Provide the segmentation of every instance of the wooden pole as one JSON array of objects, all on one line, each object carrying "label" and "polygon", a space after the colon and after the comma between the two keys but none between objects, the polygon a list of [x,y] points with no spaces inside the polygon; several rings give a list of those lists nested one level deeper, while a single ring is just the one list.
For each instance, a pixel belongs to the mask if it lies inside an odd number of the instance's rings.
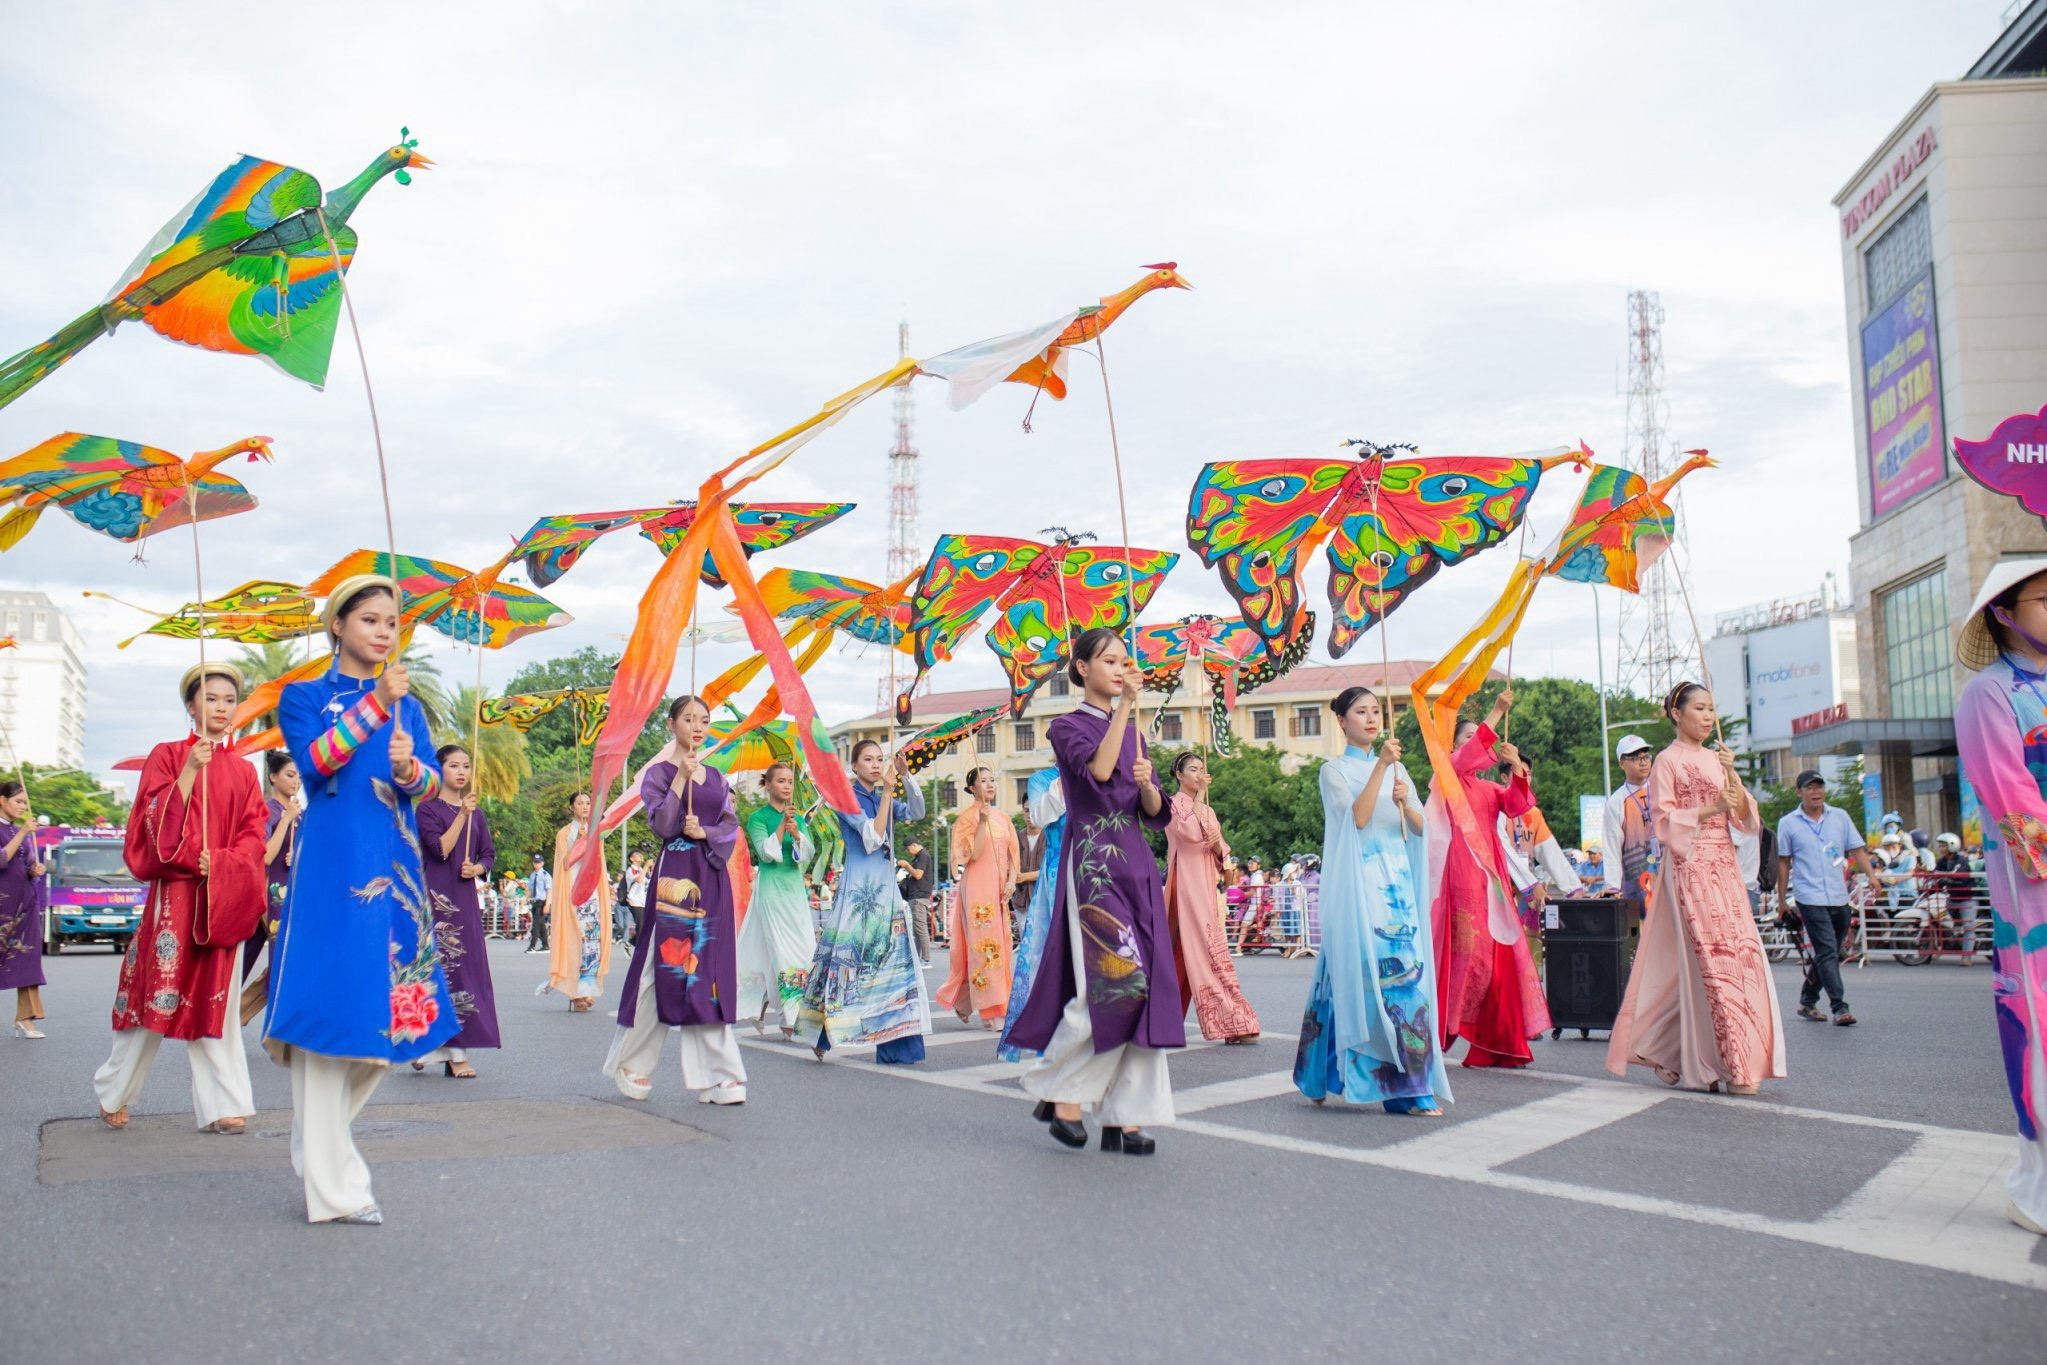
[{"label": "wooden pole", "polygon": [[[357,353],[364,383],[372,429],[383,509],[387,532],[388,567],[402,626],[404,605],[398,583],[395,529],[386,456],[375,399],[358,320],[345,277],[345,269],[323,208],[316,205],[315,212],[325,236]],[[393,733],[402,733],[402,709],[394,709],[391,719]]]},{"label": "wooden pole", "polygon": [[[186,486],[188,514],[194,553],[196,632],[200,668],[195,703],[194,720],[201,740],[213,745],[203,720],[207,680],[205,643],[206,615],[206,598],[204,593],[196,483],[188,474]],[[194,778],[199,794],[201,833],[200,852],[205,857],[209,820],[209,784],[207,771],[203,767]],[[209,767],[214,756],[209,754]]]}]

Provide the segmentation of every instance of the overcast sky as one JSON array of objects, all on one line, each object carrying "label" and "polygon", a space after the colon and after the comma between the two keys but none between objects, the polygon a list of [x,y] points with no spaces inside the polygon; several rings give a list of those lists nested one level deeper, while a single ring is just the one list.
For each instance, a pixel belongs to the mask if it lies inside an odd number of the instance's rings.
[{"label": "overcast sky", "polygon": [[[1687,484],[1689,577],[1701,615],[1843,578],[1857,506],[1837,223],[1829,200],[1932,81],[1956,77],[1996,35],[2002,0],[1772,4],[1196,4],[358,4],[277,10],[223,33],[179,5],[10,5],[0,23],[0,353],[35,342],[97,300],[156,228],[242,151],[303,167],[331,189],[410,128],[440,167],[376,189],[359,212],[352,283],[394,469],[400,549],[481,566],[538,516],[691,497],[706,471],[893,361],[899,319],[919,355],[1031,325],[1132,282],[1145,262],[1174,259],[1197,290],[1147,297],[1109,335],[1135,541],[1183,550],[1186,495],[1200,463],[1225,457],[1333,454],[1343,437],[1417,441],[1426,453],[1504,453],[1586,439],[1603,457],[1622,455],[1625,295],[1660,289],[1672,437],[1723,461]],[[323,394],[254,361],[185,349],[130,325],[0,412],[5,452],[74,428],[191,452],[257,432],[277,438],[275,466],[235,465],[263,506],[204,528],[210,589],[263,575],[302,581],[383,532],[362,383],[345,330]],[[923,531],[1029,534],[1051,524],[1116,534],[1100,382],[1077,366],[1072,397],[1019,428],[1029,392],[1010,385],[956,414],[931,380],[917,385]],[[78,596],[93,587],[168,608],[190,596],[191,555],[182,534],[151,548],[147,564],[54,514],[0,563],[0,582],[50,591],[89,641],[88,765],[100,770],[180,729],[172,691],[191,647],[152,640],[115,650],[143,618]],[[818,440],[760,490],[763,497],[857,499],[855,514],[770,562],[879,578],[884,570],[890,409],[884,399]],[[613,537],[549,593],[576,621],[486,660],[488,678],[585,643],[616,650],[656,556],[644,540]],[[1504,548],[1442,575],[1390,623],[1392,657],[1435,657],[1496,594],[1513,552]],[[1590,588],[1550,584],[1523,629],[1516,669],[1593,677]],[[811,675],[828,719],[872,709],[879,656],[834,655]],[[1184,556],[1148,617],[1231,609],[1216,576]],[[994,685],[999,670],[977,642],[937,678],[939,688]],[[1576,488],[1562,473],[1537,494],[1530,538],[1553,533]],[[706,678],[737,651],[706,646],[695,665]],[[468,678],[474,656],[448,647],[443,668]],[[1323,610],[1319,557],[1307,591]]]}]

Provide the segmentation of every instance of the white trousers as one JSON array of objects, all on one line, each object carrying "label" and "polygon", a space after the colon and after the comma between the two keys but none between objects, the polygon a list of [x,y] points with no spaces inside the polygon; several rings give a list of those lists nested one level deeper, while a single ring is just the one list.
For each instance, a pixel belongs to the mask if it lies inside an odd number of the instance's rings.
[{"label": "white trousers", "polygon": [[[659,1067],[665,1036],[672,1026],[660,1022],[655,993],[655,965],[650,961],[643,968],[632,1027],[619,1027],[602,1072],[619,1084],[621,1090],[640,1098],[651,1092],[651,1085],[643,1090],[625,1079],[626,1075],[651,1079]],[[685,1025],[673,1029],[679,1036],[682,1079],[685,1088],[700,1091],[724,1084],[745,1085],[746,1074],[739,1045],[730,1024]]]},{"label": "white trousers", "polygon": [[[191,1076],[194,1113],[198,1127],[205,1128],[223,1118],[246,1118],[254,1114],[252,1084],[240,1031],[231,1027],[222,1037],[190,1040],[186,1047]],[[162,1035],[140,1027],[114,1032],[111,1054],[92,1079],[101,1109],[111,1114],[129,1106],[139,1094],[164,1039]]]},{"label": "white trousers", "polygon": [[389,1067],[312,1053],[294,1046],[289,1064],[293,1096],[292,1164],[304,1181],[308,1222],[324,1222],[361,1211],[374,1203],[368,1167],[354,1142],[351,1127]]},{"label": "white trousers", "polygon": [[1075,907],[1077,899],[1068,889],[1066,918],[1077,986],[1076,996],[1066,1004],[1046,1051],[1022,1078],[1022,1088],[1034,1097],[1057,1104],[1092,1106],[1100,1124],[1127,1128],[1172,1124],[1175,1114],[1166,1051],[1129,1043],[1098,1054],[1094,1048],[1092,1022],[1087,1003],[1082,936]]},{"label": "white trousers", "polygon": [[466,1049],[450,1046],[437,1049],[418,1060],[429,1066],[449,1062],[465,1062],[469,1059]]}]

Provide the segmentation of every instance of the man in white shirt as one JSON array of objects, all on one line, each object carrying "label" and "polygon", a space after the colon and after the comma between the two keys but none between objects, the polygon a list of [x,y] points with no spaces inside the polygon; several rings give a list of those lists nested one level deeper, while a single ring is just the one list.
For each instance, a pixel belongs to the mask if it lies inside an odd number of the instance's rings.
[{"label": "man in white shirt", "polygon": [[1654,757],[1652,746],[1638,735],[1622,735],[1615,748],[1625,781],[1607,799],[1603,822],[1602,857],[1607,885],[1627,899],[1638,919],[1644,910],[1644,879],[1652,874],[1657,851],[1647,784]]}]

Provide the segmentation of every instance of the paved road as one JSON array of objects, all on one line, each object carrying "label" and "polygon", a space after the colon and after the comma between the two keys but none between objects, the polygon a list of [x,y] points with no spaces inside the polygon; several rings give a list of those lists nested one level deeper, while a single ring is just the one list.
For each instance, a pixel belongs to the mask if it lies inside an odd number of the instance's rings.
[{"label": "paved road", "polygon": [[[1195,1047],[1171,1064],[1184,1118],[1151,1160],[1065,1152],[1041,1134],[988,1036],[946,1022],[926,1067],[908,1072],[749,1040],[750,1104],[716,1111],[680,1093],[672,1046],[652,1103],[628,1106],[597,1073],[612,1025],[531,994],[545,959],[499,943],[492,952],[507,1051],[479,1056],[480,1081],[392,1075],[365,1122],[386,1227],[308,1227],[286,1156],[288,1082],[252,1045],[260,1116],[246,1139],[192,1134],[182,1050],[164,1049],[130,1133],[98,1127],[87,1079],[104,1054],[115,961],[97,953],[50,960],[48,1042],[0,1042],[0,1360],[577,1359],[626,1350],[753,1359],[798,1348],[818,1360],[1540,1360],[1857,1358],[2037,1362],[2047,1335],[2047,1246],[2002,1223],[2000,1174],[2011,1149],[1983,968],[1875,966],[1849,977],[1858,1028],[1789,1023],[1791,1078],[1755,1100],[1692,1097],[1603,1077],[1600,1042],[1542,1042],[1531,1073],[1456,1072],[1452,1117],[1438,1122],[1307,1105],[1286,1082],[1310,964],[1253,958],[1241,971],[1270,1034],[1258,1048]],[[1778,969],[1788,1014],[1795,978]]]}]

